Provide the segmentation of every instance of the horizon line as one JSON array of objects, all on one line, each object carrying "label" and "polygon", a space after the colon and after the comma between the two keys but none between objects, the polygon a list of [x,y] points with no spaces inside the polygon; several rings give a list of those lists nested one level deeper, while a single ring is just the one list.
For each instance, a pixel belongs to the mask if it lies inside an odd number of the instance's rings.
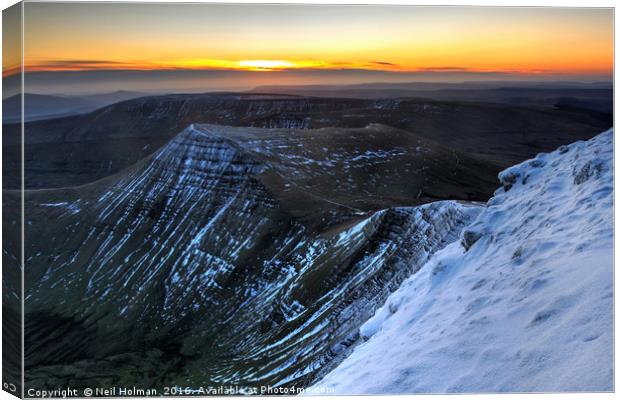
[{"label": "horizon line", "polygon": [[153,68],[149,67],[95,68],[44,68],[28,66],[24,67],[17,66],[3,69],[2,74],[3,78],[11,77],[22,73],[31,75],[46,74],[89,73],[112,73],[116,72],[123,73],[210,73],[250,73],[267,74],[290,73],[370,73],[400,75],[423,74],[434,74],[455,75],[459,74],[478,75],[490,75],[532,77],[556,77],[599,76],[604,79],[613,79],[613,70],[563,70],[529,69],[490,69],[459,67],[426,67],[406,69],[382,69],[351,67],[295,68],[258,68],[252,69],[205,67],[200,68],[168,67]]}]

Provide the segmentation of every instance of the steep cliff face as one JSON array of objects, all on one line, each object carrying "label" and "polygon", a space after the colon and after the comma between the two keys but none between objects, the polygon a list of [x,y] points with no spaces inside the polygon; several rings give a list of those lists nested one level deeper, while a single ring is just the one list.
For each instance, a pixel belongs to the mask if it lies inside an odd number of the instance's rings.
[{"label": "steep cliff face", "polygon": [[502,186],[471,225],[465,228],[460,240],[435,253],[416,275],[411,276],[361,328],[360,333],[366,340],[340,365],[317,384],[340,394],[378,394],[393,393],[613,391],[613,133],[611,129],[586,142],[577,142],[505,170],[500,175]]},{"label": "steep cliff face", "polygon": [[[151,156],[120,173],[89,185],[65,189],[28,191],[26,195],[26,299],[26,377],[30,385],[67,385],[82,387],[141,383],[148,387],[196,384],[282,385],[310,383],[329,362],[346,354],[359,326],[407,276],[414,272],[436,251],[457,238],[462,227],[480,211],[477,205],[448,202],[351,214],[350,207],[327,207],[342,220],[323,229],[294,213],[281,188],[273,183],[288,177],[292,165],[280,164],[250,136],[227,136],[204,127],[190,126]],[[365,153],[350,157],[374,157]],[[294,154],[284,150],[281,157]]]}]

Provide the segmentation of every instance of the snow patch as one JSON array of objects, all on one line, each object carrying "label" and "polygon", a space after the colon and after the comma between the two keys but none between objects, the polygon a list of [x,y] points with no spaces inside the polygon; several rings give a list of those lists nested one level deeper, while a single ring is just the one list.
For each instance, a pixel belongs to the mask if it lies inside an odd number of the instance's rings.
[{"label": "snow patch", "polygon": [[376,394],[399,393],[613,391],[613,131],[609,130],[586,142],[577,142],[505,170],[499,176],[503,186],[458,240],[435,254],[418,273],[410,277],[360,329],[360,336],[366,340],[352,354],[314,387],[329,387],[336,394]]}]

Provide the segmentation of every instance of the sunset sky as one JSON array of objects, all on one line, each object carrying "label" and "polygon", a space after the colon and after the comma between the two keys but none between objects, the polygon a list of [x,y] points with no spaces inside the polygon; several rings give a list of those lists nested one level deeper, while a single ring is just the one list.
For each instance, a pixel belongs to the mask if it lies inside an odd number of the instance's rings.
[{"label": "sunset sky", "polygon": [[[416,76],[422,77],[435,76],[439,81],[451,76],[461,79],[547,79],[598,80],[611,79],[613,64],[613,11],[607,9],[374,6],[266,5],[63,3],[35,3],[25,3],[25,68],[34,77],[33,84],[52,77],[93,76],[93,72],[110,76],[121,74],[143,78],[163,73],[201,71],[236,72],[252,72],[229,75],[257,81],[278,82],[278,76],[286,83],[333,83],[344,78],[343,83],[367,80],[415,80]],[[11,66],[5,61],[4,70],[6,76]]]}]

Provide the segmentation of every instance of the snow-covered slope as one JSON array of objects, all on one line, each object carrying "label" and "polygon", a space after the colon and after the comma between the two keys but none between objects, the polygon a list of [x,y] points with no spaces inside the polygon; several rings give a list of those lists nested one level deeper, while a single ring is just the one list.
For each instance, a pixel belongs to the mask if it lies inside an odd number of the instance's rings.
[{"label": "snow-covered slope", "polygon": [[338,394],[476,392],[611,391],[613,386],[613,131],[609,130],[586,142],[578,142],[510,168],[499,174],[503,184],[474,223],[463,232],[461,239],[437,253],[419,272],[408,279],[359,331],[368,340],[355,349],[350,356],[315,386],[332,388]]}]

